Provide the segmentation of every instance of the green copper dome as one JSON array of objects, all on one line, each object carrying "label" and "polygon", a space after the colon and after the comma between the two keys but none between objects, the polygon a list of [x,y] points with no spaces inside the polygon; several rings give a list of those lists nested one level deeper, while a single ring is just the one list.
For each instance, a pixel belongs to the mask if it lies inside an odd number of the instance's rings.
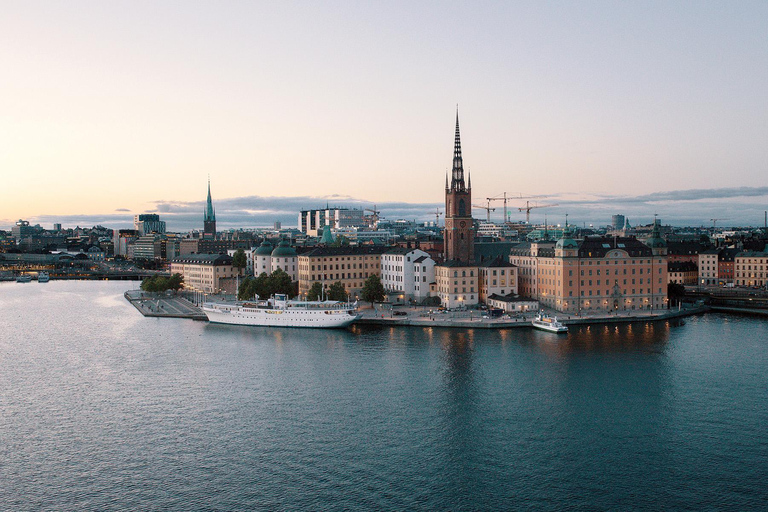
[{"label": "green copper dome", "polygon": [[556,243],[556,249],[578,249],[578,244],[575,240],[571,238],[571,231],[566,222],[566,226],[563,231],[562,236]]},{"label": "green copper dome", "polygon": [[273,246],[266,239],[259,247],[255,252],[254,254],[260,256],[268,256],[272,254],[273,250]]},{"label": "green copper dome", "polygon": [[274,257],[296,257],[297,253],[295,249],[291,246],[287,240],[282,240],[274,250],[272,251],[271,256]]}]

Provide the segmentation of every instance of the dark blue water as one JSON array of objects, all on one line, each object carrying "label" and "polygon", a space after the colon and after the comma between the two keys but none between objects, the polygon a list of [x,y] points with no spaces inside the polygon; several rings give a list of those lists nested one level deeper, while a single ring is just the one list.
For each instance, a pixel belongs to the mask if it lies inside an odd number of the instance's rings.
[{"label": "dark blue water", "polygon": [[547,510],[765,509],[768,497],[768,322],[751,318],[710,315],[686,319],[684,326],[665,323],[585,328],[563,336],[525,330],[367,329],[320,331],[227,327],[186,320],[145,319],[121,297],[127,283],[85,282],[0,284],[0,510],[489,510],[531,508]]}]

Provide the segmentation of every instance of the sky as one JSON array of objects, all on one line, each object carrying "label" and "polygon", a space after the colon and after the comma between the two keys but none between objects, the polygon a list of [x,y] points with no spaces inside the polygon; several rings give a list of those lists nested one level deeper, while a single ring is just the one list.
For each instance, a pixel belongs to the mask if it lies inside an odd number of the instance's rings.
[{"label": "sky", "polygon": [[[429,220],[443,203],[445,172],[451,166],[456,106],[460,116],[465,169],[472,174],[474,203],[503,194],[559,206],[532,210],[531,222],[565,222],[608,224],[612,213],[624,213],[633,224],[649,223],[655,214],[670,224],[710,225],[713,217],[738,225],[762,225],[768,200],[768,2],[533,2],[141,2],[67,2],[3,1],[0,19],[0,228],[7,228],[20,218],[43,224],[129,226],[134,214],[157,211],[168,221],[170,231],[200,227],[208,176],[221,228],[267,225],[276,220],[295,226],[298,210],[326,205],[378,207],[384,217]],[[492,216],[501,221],[501,202]]]}]

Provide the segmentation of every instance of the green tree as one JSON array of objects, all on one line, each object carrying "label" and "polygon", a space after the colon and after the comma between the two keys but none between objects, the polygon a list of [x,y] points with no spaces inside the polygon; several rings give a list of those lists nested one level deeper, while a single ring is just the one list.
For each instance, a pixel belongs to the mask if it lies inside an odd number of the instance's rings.
[{"label": "green tree", "polygon": [[247,259],[244,251],[242,248],[238,248],[235,252],[233,256],[233,266],[241,270],[247,266]]},{"label": "green tree", "polygon": [[290,275],[278,267],[271,275],[269,281],[269,286],[271,294],[279,293],[281,294],[285,294],[290,297],[294,295],[294,287]]},{"label": "green tree", "polygon": [[319,282],[314,282],[310,288],[307,293],[307,300],[312,301],[320,300],[322,292],[322,284]]},{"label": "green tree", "polygon": [[238,300],[249,300],[253,298],[254,294],[252,291],[254,278],[248,277],[240,282],[238,289]]},{"label": "green tree", "polygon": [[348,295],[343,284],[339,281],[335,282],[328,288],[327,297],[329,300],[338,301],[347,301]]},{"label": "green tree", "polygon": [[173,289],[171,290],[177,291],[183,287],[184,279],[182,275],[178,273],[174,273],[168,280],[167,283],[168,289]]},{"label": "green tree", "polygon": [[365,281],[361,295],[363,300],[371,303],[376,302],[380,302],[384,300],[386,296],[384,288],[378,275],[373,274]]}]

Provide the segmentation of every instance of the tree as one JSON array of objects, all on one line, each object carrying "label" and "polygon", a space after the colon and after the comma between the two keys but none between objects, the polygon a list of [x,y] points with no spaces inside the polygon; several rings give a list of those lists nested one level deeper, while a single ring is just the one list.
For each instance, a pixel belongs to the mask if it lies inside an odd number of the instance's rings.
[{"label": "tree", "polygon": [[290,275],[280,268],[277,268],[270,277],[269,287],[272,294],[278,293],[280,294],[284,294],[290,297],[294,296],[294,287]]},{"label": "tree", "polygon": [[307,301],[313,301],[320,300],[322,293],[322,284],[319,282],[314,282],[310,288],[307,293]]},{"label": "tree", "polygon": [[168,288],[172,290],[177,291],[182,288],[184,280],[183,276],[178,273],[174,273],[168,280],[167,284]]},{"label": "tree", "polygon": [[253,285],[254,279],[249,276],[240,282],[238,289],[238,300],[251,300],[254,296]]},{"label": "tree", "polygon": [[327,297],[329,300],[338,301],[347,301],[348,295],[344,286],[340,281],[335,282],[328,288]]},{"label": "tree", "polygon": [[686,293],[684,285],[676,283],[668,283],[668,297],[670,300],[670,304],[675,305],[680,302],[682,298],[684,298]]},{"label": "tree", "polygon": [[371,303],[376,302],[380,302],[384,300],[386,296],[384,288],[378,275],[373,274],[365,281],[361,295],[363,300]]},{"label": "tree", "polygon": [[244,251],[242,248],[238,248],[235,252],[233,256],[233,266],[241,270],[247,266],[247,259]]}]

